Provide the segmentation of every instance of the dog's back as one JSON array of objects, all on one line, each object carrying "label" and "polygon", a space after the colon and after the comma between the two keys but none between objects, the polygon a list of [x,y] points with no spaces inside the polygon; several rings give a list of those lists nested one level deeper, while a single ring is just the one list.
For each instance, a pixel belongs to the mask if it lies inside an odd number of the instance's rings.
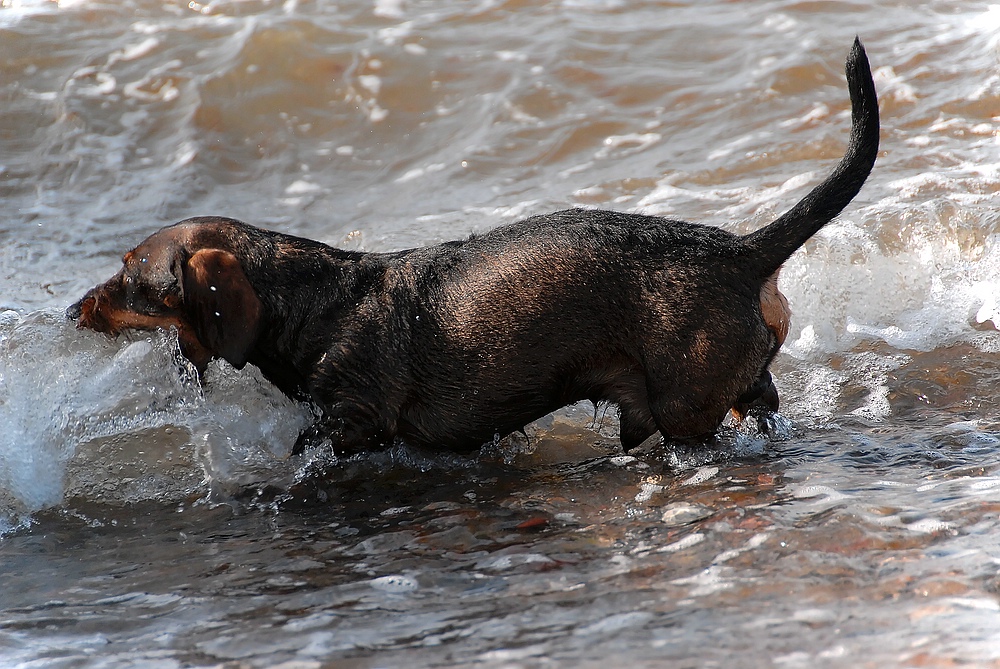
[{"label": "dog's back", "polygon": [[[687,395],[703,382],[702,393],[715,394],[719,384],[719,368],[738,364],[713,351],[725,331],[755,329],[757,336],[737,342],[735,358],[759,359],[768,355],[770,345],[756,305],[759,288],[719,273],[721,257],[737,253],[739,238],[720,229],[642,216],[599,211],[571,210],[529,219],[448,249],[431,262],[450,265],[443,279],[434,282],[434,294],[418,302],[423,310],[411,319],[411,380],[419,389],[401,416],[400,434],[411,441],[471,449],[499,434],[506,434],[559,407],[583,399],[612,402],[637,416],[627,447],[636,445],[657,430],[648,408],[647,378],[650,365],[679,371],[668,375]],[[689,416],[692,408],[686,407],[671,414]]]}]

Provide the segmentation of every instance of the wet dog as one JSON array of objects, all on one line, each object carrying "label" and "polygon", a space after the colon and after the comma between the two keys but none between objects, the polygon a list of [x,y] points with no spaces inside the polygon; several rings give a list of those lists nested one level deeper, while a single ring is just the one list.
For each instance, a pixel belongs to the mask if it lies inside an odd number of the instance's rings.
[{"label": "wet dog", "polygon": [[584,399],[618,405],[622,446],[628,451],[657,432],[668,438],[698,437],[714,432],[731,409],[741,413],[757,403],[776,409],[777,397],[767,368],[788,333],[790,309],[777,287],[777,271],[796,249],[841,211],[858,193],[875,163],[879,138],[878,105],[866,53],[856,40],[845,66],[853,111],[848,151],[829,177],[773,223],[744,237],[717,228],[648,216],[595,210],[569,210],[529,218],[462,241],[386,254],[351,252],[219,217],[191,218],[156,232],[124,256],[122,270],[66,310],[79,326],[114,335],[126,329],[176,328],[182,353],[202,372],[212,358],[223,358],[238,369],[251,363],[287,395],[311,399],[322,414],[299,442],[328,438],[337,450],[361,450],[399,438],[422,447],[471,451],[565,405]]}]

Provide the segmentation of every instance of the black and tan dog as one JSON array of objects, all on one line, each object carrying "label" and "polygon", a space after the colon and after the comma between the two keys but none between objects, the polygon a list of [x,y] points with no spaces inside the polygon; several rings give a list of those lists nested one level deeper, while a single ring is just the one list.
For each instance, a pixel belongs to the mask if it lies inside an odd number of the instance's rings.
[{"label": "black and tan dog", "polygon": [[424,447],[470,451],[569,403],[586,399],[618,405],[623,448],[633,448],[658,431],[670,439],[713,433],[731,408],[741,412],[756,401],[776,408],[777,398],[767,369],[788,331],[789,310],[776,285],[778,270],[791,254],[849,203],[865,181],[877,156],[879,128],[876,94],[864,48],[856,41],[846,65],[852,108],[852,130],[847,153],[831,175],[789,211],[761,230],[741,237],[713,227],[641,215],[573,209],[529,218],[462,241],[387,254],[349,252],[220,217],[195,217],[158,231],[124,256],[122,269],[66,311],[79,325],[113,335],[125,329],[177,328],[182,352],[202,371],[213,357],[222,357],[238,369],[251,363],[287,395],[310,398],[323,412],[306,437],[330,438],[338,450],[356,450],[399,439]]}]

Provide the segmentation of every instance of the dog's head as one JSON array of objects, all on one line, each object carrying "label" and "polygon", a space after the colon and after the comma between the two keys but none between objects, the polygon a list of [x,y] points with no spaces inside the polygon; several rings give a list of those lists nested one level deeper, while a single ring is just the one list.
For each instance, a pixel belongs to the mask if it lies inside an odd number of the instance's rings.
[{"label": "dog's head", "polygon": [[228,239],[226,219],[200,218],[187,220],[156,232],[124,256],[122,269],[110,279],[90,290],[65,313],[79,325],[114,336],[127,329],[147,330],[176,327],[182,352],[202,372],[213,357],[223,357],[236,368],[244,367],[257,338],[261,320],[262,305]]}]

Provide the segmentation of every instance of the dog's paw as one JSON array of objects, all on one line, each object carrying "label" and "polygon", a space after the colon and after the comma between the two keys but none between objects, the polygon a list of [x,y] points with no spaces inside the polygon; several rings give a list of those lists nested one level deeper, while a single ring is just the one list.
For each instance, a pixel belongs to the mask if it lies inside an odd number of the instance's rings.
[{"label": "dog's paw", "polygon": [[345,448],[345,432],[346,422],[344,418],[323,416],[317,419],[313,423],[300,433],[291,452],[293,456],[302,454],[307,450],[323,447],[329,449],[338,455],[353,449]]},{"label": "dog's paw", "polygon": [[324,416],[317,420],[300,434],[291,452],[292,456],[303,454],[306,450],[321,447],[329,448],[337,456],[348,455],[377,447],[385,443],[370,429],[358,421],[338,416]]},{"label": "dog's paw", "polygon": [[292,456],[302,455],[307,450],[311,450],[320,446],[324,445],[324,441],[328,444],[332,441],[328,433],[324,431],[320,421],[315,421],[300,433],[291,451]]}]

